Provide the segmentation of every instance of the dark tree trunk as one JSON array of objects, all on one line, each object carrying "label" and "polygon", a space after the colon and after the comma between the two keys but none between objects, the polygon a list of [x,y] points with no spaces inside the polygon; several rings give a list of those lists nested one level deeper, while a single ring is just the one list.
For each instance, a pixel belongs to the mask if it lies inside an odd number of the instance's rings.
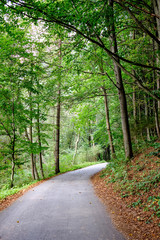
[{"label": "dark tree trunk", "polygon": [[15,167],[15,138],[16,140],[15,135],[15,130],[14,128],[14,132],[13,135],[14,133],[13,139],[11,143],[12,155],[12,162],[11,177],[11,181],[10,186],[11,188],[15,185],[13,184],[14,182]]},{"label": "dark tree trunk", "polygon": [[155,99],[153,103],[154,105],[155,119],[156,128],[156,132],[159,139],[160,138],[160,134],[159,121],[158,112],[158,108],[156,102],[156,101]]},{"label": "dark tree trunk", "polygon": [[38,112],[37,116],[38,114],[37,119],[37,123],[38,137],[38,142],[40,151],[39,156],[40,170],[42,178],[44,178],[43,163],[42,157],[41,146],[42,146],[41,142],[41,138],[40,123],[40,119],[39,118],[40,114],[39,107],[39,102],[38,105]]},{"label": "dark tree trunk", "polygon": [[[56,136],[55,153],[55,172],[56,174],[60,172],[59,161],[59,156],[60,140],[60,120],[61,104],[61,88],[60,90],[61,86],[61,69],[59,69],[58,84],[58,88],[57,105],[56,122]],[[61,47],[62,43],[60,39],[59,44],[59,53],[60,67],[61,65],[61,59],[62,61],[61,52]]]},{"label": "dark tree trunk", "polygon": [[147,136],[147,140],[150,141],[150,130],[148,126],[149,118],[148,120],[149,114],[148,107],[148,103],[146,95],[144,95],[145,110],[145,116],[147,125],[146,130]]},{"label": "dark tree trunk", "polygon": [[[123,137],[124,141],[125,155],[126,159],[129,159],[133,157],[132,147],[131,140],[129,123],[128,118],[128,114],[126,98],[125,92],[123,84],[121,70],[119,66],[117,64],[115,60],[114,63],[114,71],[118,88],[118,92],[120,104],[121,116],[122,125]],[[111,47],[111,51],[114,53],[118,53],[117,43],[115,31],[114,20],[113,22],[114,17],[113,8],[113,0],[109,0],[109,6],[111,7],[112,13],[112,22],[110,25],[110,38],[112,46]],[[119,62],[119,59],[115,57],[118,62]]]},{"label": "dark tree trunk", "polygon": [[[34,181],[36,179],[35,174],[35,166],[34,159],[34,155],[31,151],[31,161],[32,173],[32,177]],[[33,141],[32,132],[32,126],[30,126],[30,138],[31,150],[32,152],[32,145]]]},{"label": "dark tree trunk", "polygon": [[15,108],[14,103],[14,99],[13,97],[12,108],[12,127],[13,135],[13,139],[11,139],[11,144],[12,158],[12,162],[11,177],[11,181],[10,186],[11,188],[15,185],[13,184],[14,182],[15,166],[15,151],[16,135],[15,120]]},{"label": "dark tree trunk", "polygon": [[115,147],[114,149],[112,134],[110,125],[109,114],[108,102],[106,89],[103,87],[102,87],[104,95],[105,110],[106,116],[106,125],[109,139],[111,152],[112,158],[115,158],[116,157],[115,152]]},{"label": "dark tree trunk", "polygon": [[[156,130],[158,138],[160,138],[160,125],[159,121],[160,111],[160,101],[154,101],[155,119],[156,126]],[[160,45],[158,45],[153,39],[153,65],[155,65],[159,66],[160,64],[160,56],[159,58]],[[152,0],[153,6],[153,10],[156,15],[160,15],[160,2],[157,0]],[[156,88],[159,92],[160,88],[160,75],[156,72],[158,71],[154,70],[153,77],[156,83]],[[160,40],[160,19],[155,17],[155,24],[156,34]]]},{"label": "dark tree trunk", "polygon": [[[160,1],[158,0],[152,0],[153,3],[154,13],[158,16],[160,16]],[[157,32],[158,37],[160,40],[160,19],[157,17],[156,18]]]},{"label": "dark tree trunk", "polygon": [[34,170],[36,179],[39,180],[40,179],[39,176],[37,169],[36,162],[36,155],[33,155],[34,161]]},{"label": "dark tree trunk", "polygon": [[11,177],[11,181],[10,186],[11,188],[15,185],[13,183],[14,181],[14,174],[15,168],[15,164],[14,159],[15,161],[13,154],[12,155],[12,164]]},{"label": "dark tree trunk", "polygon": [[31,153],[31,161],[32,173],[32,177],[34,181],[36,179],[35,174],[35,166],[34,161],[33,148],[32,150],[33,146],[33,130],[32,123],[33,125],[32,120],[32,104],[31,100],[32,102],[31,98],[32,96],[31,92],[29,92],[30,102],[30,129],[29,127],[30,133],[30,139]]},{"label": "dark tree trunk", "polygon": [[55,172],[56,174],[60,172],[59,163],[59,154],[60,138],[60,111],[61,107],[60,100],[61,92],[59,88],[58,93],[58,99],[59,97],[57,107],[56,123],[56,138],[55,153]]},{"label": "dark tree trunk", "polygon": [[137,113],[136,102],[136,98],[135,87],[133,87],[133,115],[135,123],[136,126],[137,117]]}]

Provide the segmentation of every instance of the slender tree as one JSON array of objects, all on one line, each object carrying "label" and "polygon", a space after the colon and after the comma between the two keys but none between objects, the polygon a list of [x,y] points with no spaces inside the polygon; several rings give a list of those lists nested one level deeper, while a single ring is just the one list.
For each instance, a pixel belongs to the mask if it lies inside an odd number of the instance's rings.
[{"label": "slender tree", "polygon": [[[132,147],[131,140],[129,123],[128,118],[127,104],[126,99],[125,92],[123,84],[122,76],[120,67],[117,64],[118,61],[119,63],[119,59],[118,57],[116,61],[114,61],[114,70],[118,88],[119,99],[120,103],[121,114],[122,128],[124,141],[125,153],[126,158],[130,159],[131,158],[133,157]],[[112,12],[111,16],[112,18],[110,28],[110,32],[111,48],[112,52],[118,55],[118,50],[116,36],[114,22],[113,4],[113,0],[109,0],[109,5],[111,8],[111,12]]]},{"label": "slender tree", "polygon": [[62,41],[60,39],[59,42],[59,64],[60,68],[59,66],[58,79],[58,84],[57,101],[57,105],[56,122],[56,135],[55,152],[55,172],[56,174],[60,172],[59,161],[59,156],[60,140],[60,120],[61,104],[61,68],[62,54],[61,49],[62,45]]}]

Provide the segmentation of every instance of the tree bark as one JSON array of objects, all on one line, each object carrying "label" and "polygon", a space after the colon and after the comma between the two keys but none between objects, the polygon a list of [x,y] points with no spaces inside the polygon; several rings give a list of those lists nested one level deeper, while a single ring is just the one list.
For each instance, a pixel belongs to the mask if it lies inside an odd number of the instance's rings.
[{"label": "tree bark", "polygon": [[[125,92],[122,79],[121,68],[117,65],[116,61],[118,62],[120,62],[119,61],[118,57],[114,57],[117,59],[114,61],[114,71],[118,88],[118,92],[120,104],[121,116],[122,125],[123,137],[124,141],[125,155],[126,159],[129,159],[133,157],[132,147],[131,140],[129,123],[128,118],[128,114],[126,98]],[[109,0],[109,6],[111,7],[112,11],[112,22],[110,25],[110,39],[112,44],[111,49],[112,52],[117,54],[118,52],[117,42],[116,37],[115,28],[113,18],[114,20],[113,5],[113,0]]]},{"label": "tree bark", "polygon": [[75,162],[76,156],[77,154],[78,146],[80,138],[80,130],[79,130],[77,139],[75,145],[75,152],[73,158],[73,165]]},{"label": "tree bark", "polygon": [[[135,128],[137,124],[137,114],[136,99],[136,91],[135,93],[136,88],[137,87],[133,86],[133,99],[132,97],[133,101],[133,112],[134,124]],[[133,31],[133,40],[135,40],[136,36],[135,31]],[[132,70],[133,75],[135,75],[135,70]]]},{"label": "tree bark", "polygon": [[39,176],[37,169],[36,162],[36,154],[33,155],[34,161],[34,170],[36,179],[39,180],[40,179]]},{"label": "tree bark", "polygon": [[113,143],[113,140],[111,130],[109,117],[109,113],[108,102],[106,89],[103,87],[102,88],[104,95],[105,110],[106,116],[106,123],[108,135],[109,139],[111,152],[112,158],[115,158],[116,157],[115,150]]},{"label": "tree bark", "polygon": [[[59,161],[59,156],[60,140],[60,120],[61,104],[61,88],[60,90],[61,86],[61,69],[59,69],[58,84],[58,88],[57,105],[56,122],[56,136],[55,153],[55,172],[56,174],[60,172]],[[60,39],[59,41],[59,57],[60,65],[61,67],[61,62],[62,58],[61,53],[61,47],[62,43]]]},{"label": "tree bark", "polygon": [[[156,101],[154,101],[155,118],[156,127],[156,131],[159,138],[160,138],[160,127],[159,123],[160,107],[160,100],[159,102],[158,100],[156,105]],[[153,43],[153,48],[155,59],[154,57],[154,62],[155,62],[158,67],[160,64],[159,52],[157,51],[160,51],[160,45],[158,45],[154,40]],[[152,0],[154,13],[157,15],[160,15],[160,4],[159,0]],[[159,18],[155,18],[155,26],[157,35],[160,41],[160,20]],[[156,80],[156,87],[159,92],[160,89],[160,77],[154,69],[154,77]]]},{"label": "tree bark", "polygon": [[12,124],[13,138],[11,138],[11,143],[12,159],[12,165],[11,176],[11,180],[10,187],[12,188],[14,186],[13,182],[14,182],[15,166],[15,151],[16,135],[15,120],[15,107],[14,102],[14,98],[13,96],[12,105]]},{"label": "tree bark", "polygon": [[29,129],[30,133],[30,142],[31,150],[30,148],[31,152],[31,161],[32,173],[32,177],[34,181],[36,179],[35,174],[35,166],[34,161],[33,148],[32,150],[33,146],[32,147],[33,143],[33,132],[32,123],[33,125],[32,120],[32,104],[31,100],[32,102],[31,98],[32,96],[31,92],[29,92],[30,102],[30,125]]},{"label": "tree bark", "polygon": [[[13,183],[14,181],[14,176],[15,164],[14,159],[15,161],[14,156],[12,156],[12,165],[11,176],[11,180],[10,187],[11,189],[14,185]],[[13,154],[12,153],[12,155],[13,155]]]},{"label": "tree bark", "polygon": [[[61,105],[60,100],[61,92],[59,88],[58,93],[58,99],[57,108],[56,123],[56,138],[55,153],[55,172],[56,174],[60,172],[59,163],[59,155],[60,139],[60,117]],[[60,84],[59,87],[60,89]]]},{"label": "tree bark", "polygon": [[153,101],[154,107],[155,117],[156,131],[158,138],[160,138],[160,134],[159,121],[158,114],[158,110],[156,102],[156,100]]},{"label": "tree bark", "polygon": [[[112,158],[114,158],[112,159],[116,158],[115,150],[113,142],[112,134],[110,124],[109,111],[108,102],[108,98],[106,90],[104,83],[103,86],[101,88],[103,92],[104,96],[105,111],[106,119],[106,123],[107,131],[109,139],[110,146]],[[101,64],[99,65],[101,73],[104,73],[103,62],[101,57]]]},{"label": "tree bark", "polygon": [[[32,177],[34,181],[36,179],[35,174],[35,168],[34,164],[35,166],[34,161],[34,156],[32,152],[31,152],[31,161],[32,173]],[[33,141],[32,132],[32,126],[30,126],[30,138],[31,150],[32,151],[32,145]]]},{"label": "tree bark", "polygon": [[145,116],[147,125],[146,130],[147,136],[147,140],[150,141],[151,140],[150,137],[150,130],[148,126],[148,115],[149,117],[148,108],[148,104],[146,95],[144,95],[145,109]]},{"label": "tree bark", "polygon": [[[139,103],[138,106],[138,120],[140,124],[140,126],[142,125],[142,116],[141,115],[142,111],[141,107],[141,103],[140,100],[141,102],[140,94],[138,94]],[[142,127],[140,127],[140,136],[141,136],[142,140],[144,140],[143,135],[143,131]]]},{"label": "tree bark", "polygon": [[10,186],[11,188],[15,185],[13,184],[14,182],[15,167],[15,138],[16,140],[15,131],[15,127],[13,130],[13,139],[11,143],[12,155],[12,164],[11,177],[11,181]]},{"label": "tree bark", "polygon": [[133,87],[133,116],[135,123],[136,126],[137,114],[136,102],[136,98],[135,87]]},{"label": "tree bark", "polygon": [[[160,16],[160,1],[158,0],[152,0],[153,4],[154,12],[156,15]],[[159,41],[160,39],[160,19],[156,17],[157,30]]]},{"label": "tree bark", "polygon": [[41,142],[41,138],[40,123],[40,119],[39,118],[40,114],[39,107],[39,102],[38,105],[38,109],[37,120],[37,124],[38,138],[39,150],[40,148],[39,156],[40,170],[42,178],[44,178],[43,164],[42,155],[41,146],[42,146]]}]

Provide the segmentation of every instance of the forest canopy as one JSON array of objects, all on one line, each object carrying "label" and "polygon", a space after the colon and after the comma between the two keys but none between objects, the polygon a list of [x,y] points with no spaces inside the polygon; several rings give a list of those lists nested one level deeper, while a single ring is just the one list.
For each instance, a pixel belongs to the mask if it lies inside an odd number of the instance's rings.
[{"label": "forest canopy", "polygon": [[[7,181],[12,188],[16,177],[22,178],[27,174],[34,179],[44,178],[45,175],[59,172],[61,167],[61,161],[67,165],[85,161],[105,160],[118,161],[129,161],[137,150],[149,142],[154,141],[160,137],[160,125],[159,121],[160,111],[160,2],[156,0],[131,1],[119,0],[59,0],[55,1],[47,0],[10,1],[0,0],[0,28],[1,32],[0,39],[0,158],[2,175],[6,176]],[[6,185],[6,179],[1,185]]]}]

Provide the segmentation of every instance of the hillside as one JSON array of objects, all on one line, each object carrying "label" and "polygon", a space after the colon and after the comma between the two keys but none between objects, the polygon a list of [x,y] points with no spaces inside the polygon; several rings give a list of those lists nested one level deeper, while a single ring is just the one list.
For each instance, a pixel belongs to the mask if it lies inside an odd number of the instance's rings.
[{"label": "hillside", "polygon": [[160,161],[158,148],[160,143],[155,143],[153,146],[147,149],[143,152],[134,157],[131,162],[123,165],[116,163],[110,163],[107,168],[107,169],[98,174],[93,177],[92,181],[94,185],[97,194],[105,204],[112,217],[112,218],[118,229],[122,231],[126,235],[128,239],[133,240],[160,240]]}]

